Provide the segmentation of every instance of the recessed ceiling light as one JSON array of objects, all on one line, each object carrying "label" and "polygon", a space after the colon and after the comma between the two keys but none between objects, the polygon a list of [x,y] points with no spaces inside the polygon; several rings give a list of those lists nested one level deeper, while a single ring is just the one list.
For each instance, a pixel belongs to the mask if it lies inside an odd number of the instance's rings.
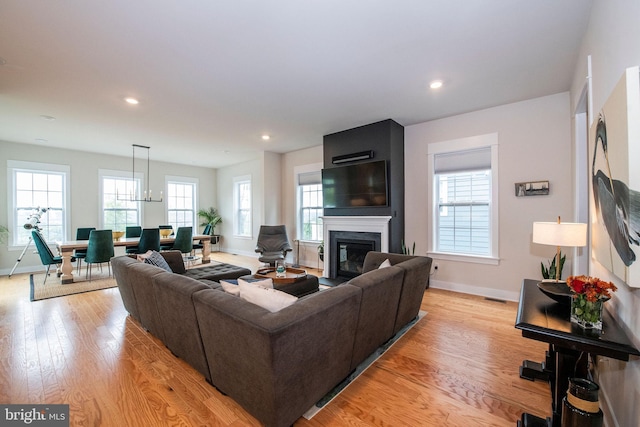
[{"label": "recessed ceiling light", "polygon": [[264,134],[263,136],[262,134],[262,138],[265,142],[266,141],[270,140],[270,135]]},{"label": "recessed ceiling light", "polygon": [[7,62],[4,58],[0,57],[0,66],[3,66],[7,64]]},{"label": "recessed ceiling light", "polygon": [[433,89],[437,89],[442,87],[443,85],[443,81],[439,80],[435,80],[430,83],[430,88]]},{"label": "recessed ceiling light", "polygon": [[136,99],[132,97],[128,97],[123,99],[128,103],[134,105],[140,104],[138,103],[140,102]]},{"label": "recessed ceiling light", "polygon": [[56,119],[55,117],[47,115],[40,115],[41,118],[48,121],[55,121]]}]

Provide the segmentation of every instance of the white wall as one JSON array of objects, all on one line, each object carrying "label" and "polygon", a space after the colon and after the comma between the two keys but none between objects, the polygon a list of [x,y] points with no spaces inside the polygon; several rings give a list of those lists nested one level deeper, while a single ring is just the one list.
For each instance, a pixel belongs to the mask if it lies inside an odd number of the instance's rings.
[{"label": "white wall", "polygon": [[[540,278],[540,262],[546,262],[555,255],[555,249],[531,243],[532,222],[537,221],[555,221],[558,216],[573,218],[570,103],[568,93],[563,93],[405,127],[405,242],[416,242],[416,253],[426,255],[430,233],[427,226],[427,201],[432,192],[427,187],[427,144],[498,132],[499,154],[499,262],[498,266],[455,261],[435,260],[439,267],[431,279],[431,286],[517,301],[523,278]],[[515,197],[515,182],[548,180],[550,184],[550,196]],[[570,270],[570,263],[564,267]]]},{"label": "white wall", "polygon": [[[587,56],[591,55],[592,65],[592,89],[593,111],[596,115],[601,109],[626,68],[640,64],[640,25],[638,25],[640,14],[640,2],[629,0],[596,0],[593,5],[588,30],[584,38],[572,85],[571,95],[573,104],[577,103],[587,76]],[[598,364],[599,382],[602,390],[600,398],[604,400],[607,426],[640,426],[640,361],[637,357],[627,363],[601,357]],[[634,341],[636,347],[640,349],[640,290],[630,288],[606,270],[594,260],[591,260],[591,274],[615,283],[619,289],[605,306],[609,310],[618,318]],[[640,255],[640,248],[634,246],[634,251]],[[640,140],[629,143],[640,144]]]},{"label": "white wall", "polygon": [[[67,238],[73,238],[77,227],[98,226],[100,220],[98,187],[99,183],[98,169],[122,170],[131,173],[131,157],[96,154],[72,150],[54,149],[38,145],[20,144],[0,141],[0,200],[8,201],[11,196],[7,187],[7,160],[16,160],[68,165],[70,169],[70,227]],[[165,175],[195,178],[199,181],[199,207],[215,206],[217,198],[216,187],[216,170],[169,163],[151,161],[150,186],[155,195],[165,188]],[[165,203],[143,203],[142,226],[149,227],[167,223]],[[9,274],[15,263],[22,249],[8,250],[6,245],[1,245],[0,250],[0,274]],[[19,264],[16,273],[43,270],[39,257],[29,250]],[[7,202],[0,209],[0,224],[8,224]]]}]

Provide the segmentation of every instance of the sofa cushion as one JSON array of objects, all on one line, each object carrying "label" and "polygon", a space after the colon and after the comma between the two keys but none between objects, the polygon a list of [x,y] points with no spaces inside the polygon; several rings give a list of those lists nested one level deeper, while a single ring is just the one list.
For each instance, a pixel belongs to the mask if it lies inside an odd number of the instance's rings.
[{"label": "sofa cushion", "polygon": [[238,287],[240,291],[240,297],[246,301],[260,306],[272,312],[276,312],[295,303],[299,299],[296,297],[288,294],[284,292],[254,284],[238,279]]},{"label": "sofa cushion", "polygon": [[166,261],[164,257],[159,253],[155,251],[149,251],[140,257],[142,258],[144,263],[154,265],[163,269],[169,272],[173,272],[169,265]]},{"label": "sofa cushion", "polygon": [[378,269],[387,268],[387,267],[391,267],[391,261],[390,263],[389,259],[385,259],[385,261],[384,261],[379,265]]}]

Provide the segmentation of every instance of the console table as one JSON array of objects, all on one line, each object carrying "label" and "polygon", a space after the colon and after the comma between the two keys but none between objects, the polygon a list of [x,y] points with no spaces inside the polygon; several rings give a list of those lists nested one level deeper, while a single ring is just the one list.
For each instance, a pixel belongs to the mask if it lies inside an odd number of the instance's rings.
[{"label": "console table", "polygon": [[630,355],[640,356],[640,352],[636,349],[612,316],[604,309],[602,333],[586,330],[570,322],[570,307],[556,302],[541,292],[537,286],[538,280],[525,279],[522,286],[515,327],[521,330],[523,337],[550,343],[545,362],[539,363],[524,361],[520,369],[520,377],[531,380],[542,379],[550,382],[552,398],[552,416],[545,419],[524,413],[518,423],[518,427],[561,427],[562,401],[568,388],[568,378],[573,377],[586,378],[588,354],[604,356],[628,362]]}]

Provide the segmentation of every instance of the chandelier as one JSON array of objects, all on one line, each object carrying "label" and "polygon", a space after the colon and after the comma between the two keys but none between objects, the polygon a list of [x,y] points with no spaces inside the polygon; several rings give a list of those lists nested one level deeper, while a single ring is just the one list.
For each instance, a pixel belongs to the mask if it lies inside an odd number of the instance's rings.
[{"label": "chandelier", "polygon": [[132,190],[128,197],[120,198],[116,189],[116,196],[117,200],[125,201],[144,202],[163,202],[163,192],[160,190],[160,199],[152,199],[152,191],[149,187],[150,163],[150,147],[136,144],[132,144],[132,180],[135,184],[135,158],[136,148],[141,149],[145,149],[147,153],[147,164],[146,173],[144,177],[144,180],[146,184],[146,188],[143,192],[142,198],[139,197],[139,193]]}]

